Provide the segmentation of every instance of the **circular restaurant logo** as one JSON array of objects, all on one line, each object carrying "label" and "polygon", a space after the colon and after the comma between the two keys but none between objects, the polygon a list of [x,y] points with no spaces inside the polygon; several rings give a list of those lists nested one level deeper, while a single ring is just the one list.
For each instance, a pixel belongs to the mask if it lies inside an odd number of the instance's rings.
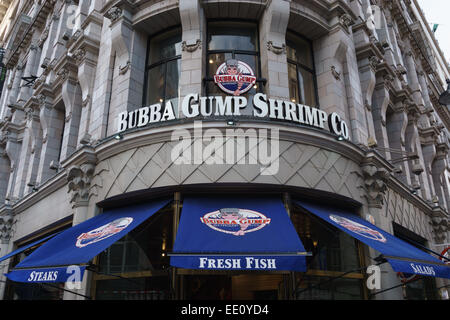
[{"label": "circular restaurant logo", "polygon": [[387,241],[385,237],[379,232],[361,224],[355,222],[349,219],[342,217],[334,215],[330,215],[329,218],[336,223],[346,229],[366,238],[367,238],[378,241],[383,242],[383,243]]},{"label": "circular restaurant logo", "polygon": [[225,92],[236,96],[244,93],[250,90],[252,86],[256,83],[256,78],[254,75],[253,71],[249,65],[239,60],[234,59],[230,59],[225,62],[221,64],[218,68],[214,77],[214,82]]},{"label": "circular restaurant logo", "polygon": [[228,208],[224,208],[219,210],[205,214],[204,216],[200,218],[201,222],[214,230],[225,233],[231,234],[237,236],[242,236],[250,232],[258,231],[270,223],[271,219],[261,213],[248,209]]},{"label": "circular restaurant logo", "polygon": [[103,240],[112,236],[118,233],[127,227],[134,219],[130,217],[122,217],[100,227],[90,231],[86,233],[82,233],[77,239],[76,246],[80,248],[84,247],[93,243]]}]

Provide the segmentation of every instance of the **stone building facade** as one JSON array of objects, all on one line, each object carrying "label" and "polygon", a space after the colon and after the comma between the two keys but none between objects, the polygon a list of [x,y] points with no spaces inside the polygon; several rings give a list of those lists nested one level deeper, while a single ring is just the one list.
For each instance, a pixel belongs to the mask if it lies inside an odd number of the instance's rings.
[{"label": "stone building facade", "polygon": [[[16,0],[11,2],[0,25],[0,39],[6,52],[3,61],[8,70],[0,102],[0,198],[1,256],[53,229],[77,224],[100,213],[99,203],[114,199],[125,201],[133,196],[156,192],[173,192],[175,198],[191,187],[204,186],[211,189],[225,187],[241,191],[253,188],[288,190],[325,198],[332,194],[360,202],[358,213],[386,231],[394,233],[394,228],[403,228],[420,238],[429,249],[440,253],[449,241],[448,212],[450,205],[449,137],[450,115],[446,107],[438,103],[439,96],[446,88],[446,79],[450,78],[450,69],[416,0],[243,0],[229,1],[207,0],[33,0]],[[272,121],[262,121],[248,117],[236,120],[240,129],[262,128],[279,130],[279,171],[272,175],[263,175],[259,167],[239,164],[209,166],[206,162],[181,166],[173,162],[170,156],[175,143],[170,137],[175,129],[191,130],[192,121],[185,119],[128,130],[118,136],[118,116],[159,101],[151,101],[153,94],[149,52],[153,39],[172,31],[179,39],[178,68],[169,83],[175,83],[176,97],[167,97],[167,83],[162,99],[181,99],[191,93],[208,95],[211,59],[216,52],[210,47],[212,30],[226,28],[241,34],[243,27],[232,24],[254,22],[256,33],[256,65],[259,91],[274,99],[295,101],[296,97],[291,86],[290,49],[287,39],[305,39],[311,50],[311,65],[305,68],[303,94],[308,84],[312,87],[311,104],[329,114],[336,112],[349,125],[349,141],[337,141],[333,134],[304,126]],[[382,289],[401,283],[397,275],[386,263],[382,268]],[[225,131],[229,126],[224,120],[203,120],[203,128]],[[373,297],[377,299],[402,299],[406,297],[401,287]],[[94,277],[88,272],[78,292],[88,296],[93,289]],[[372,249],[364,248],[363,265],[370,265],[376,254]],[[434,290],[448,284],[444,279],[435,279]],[[9,299],[7,285],[0,283],[0,294]],[[66,292],[64,299],[78,298]],[[11,264],[2,265],[4,274]]]}]

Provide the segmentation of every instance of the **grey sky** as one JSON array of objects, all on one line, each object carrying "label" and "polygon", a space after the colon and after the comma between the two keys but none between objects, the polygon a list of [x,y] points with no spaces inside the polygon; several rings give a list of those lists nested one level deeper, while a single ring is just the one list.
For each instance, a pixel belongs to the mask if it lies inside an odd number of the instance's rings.
[{"label": "grey sky", "polygon": [[447,62],[450,62],[450,20],[449,16],[450,8],[450,0],[417,0],[422,9],[427,20],[429,24],[440,24],[435,34],[435,36],[439,43],[439,45],[444,54],[446,58]]}]

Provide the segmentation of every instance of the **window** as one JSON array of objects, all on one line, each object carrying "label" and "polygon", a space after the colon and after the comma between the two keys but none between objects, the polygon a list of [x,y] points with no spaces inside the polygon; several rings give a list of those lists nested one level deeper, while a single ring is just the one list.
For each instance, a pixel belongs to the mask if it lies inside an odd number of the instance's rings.
[{"label": "window", "polygon": [[256,78],[256,84],[248,91],[244,94],[248,97],[248,101],[251,101],[253,95],[258,92],[262,91],[263,82],[260,78],[260,73],[259,50],[257,25],[255,23],[243,22],[210,22],[208,25],[208,35],[207,40],[208,44],[207,51],[207,68],[206,95],[226,95],[214,82],[214,76],[219,66],[228,60],[233,59],[241,61],[247,64],[253,71]]},{"label": "window", "polygon": [[307,252],[312,252],[313,256],[306,258],[307,262],[307,273],[295,273],[295,279],[297,292],[296,299],[363,299],[363,274],[359,272],[350,273],[342,278],[327,282],[326,281],[338,276],[345,272],[360,269],[359,253],[357,240],[317,217],[298,207],[294,207],[291,215],[291,219]]},{"label": "window", "polygon": [[316,85],[316,78],[314,68],[314,64],[311,43],[303,38],[289,31],[286,38],[287,54],[288,67],[289,87],[290,101],[316,107],[318,104]]},{"label": "window", "polygon": [[146,89],[144,92],[144,105],[150,105],[159,103],[163,106],[170,101],[176,114],[178,109],[179,91],[179,82],[181,67],[181,28],[176,28],[151,38],[148,46],[146,76]]}]

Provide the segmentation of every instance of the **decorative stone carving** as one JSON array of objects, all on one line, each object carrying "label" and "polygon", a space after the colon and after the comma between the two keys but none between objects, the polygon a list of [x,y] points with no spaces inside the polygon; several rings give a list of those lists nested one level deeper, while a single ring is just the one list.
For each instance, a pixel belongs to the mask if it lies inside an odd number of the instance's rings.
[{"label": "decorative stone carving", "polygon": [[341,25],[342,25],[346,28],[348,28],[353,25],[355,24],[355,23],[352,18],[348,14],[344,13],[339,17],[339,21]]},{"label": "decorative stone carving", "polygon": [[130,61],[127,61],[125,65],[122,67],[123,66],[119,66],[119,74],[122,75],[123,75],[130,69],[131,63]]},{"label": "decorative stone carving", "polygon": [[86,50],[83,48],[79,48],[74,52],[72,56],[76,61],[77,63],[81,63],[84,58],[86,54]]},{"label": "decorative stone carving", "polygon": [[60,79],[64,80],[67,79],[67,78],[69,74],[69,70],[67,68],[63,68],[61,69],[57,72],[57,76],[62,78]]},{"label": "decorative stone carving", "polygon": [[122,9],[118,7],[112,7],[105,13],[105,17],[111,20],[111,24],[112,24],[118,20],[122,15]]},{"label": "decorative stone carving", "polygon": [[0,239],[2,243],[8,243],[11,237],[12,233],[12,226],[14,222],[13,215],[10,213],[5,214],[7,215],[0,216]]},{"label": "decorative stone carving", "polygon": [[70,201],[73,208],[82,205],[87,205],[89,197],[89,192],[90,186],[94,173],[95,165],[91,163],[87,163],[80,166],[73,166],[69,168],[67,172],[68,188],[68,192],[71,193]]},{"label": "decorative stone carving", "polygon": [[369,207],[382,208],[384,202],[383,197],[387,189],[387,185],[386,183],[389,178],[390,174],[387,169],[381,168],[381,169],[373,165],[366,165],[362,167],[364,183],[365,194],[364,195],[368,201]]},{"label": "decorative stone carving", "polygon": [[449,224],[447,219],[446,218],[438,217],[433,217],[431,220],[431,224],[433,228],[434,234],[434,238],[437,243],[441,243],[445,241],[446,239],[446,233],[448,229]]},{"label": "decorative stone carving", "polygon": [[337,80],[341,80],[341,73],[337,71],[335,66],[331,66],[331,70],[332,74],[335,78]]},{"label": "decorative stone carving", "polygon": [[279,54],[286,54],[286,46],[284,43],[280,45],[275,44],[271,41],[268,41],[267,44],[267,49],[278,55]]},{"label": "decorative stone carving", "polygon": [[192,41],[183,41],[182,44],[182,51],[191,52],[193,52],[200,48],[201,48],[201,41],[200,39],[196,39],[195,43]]}]

